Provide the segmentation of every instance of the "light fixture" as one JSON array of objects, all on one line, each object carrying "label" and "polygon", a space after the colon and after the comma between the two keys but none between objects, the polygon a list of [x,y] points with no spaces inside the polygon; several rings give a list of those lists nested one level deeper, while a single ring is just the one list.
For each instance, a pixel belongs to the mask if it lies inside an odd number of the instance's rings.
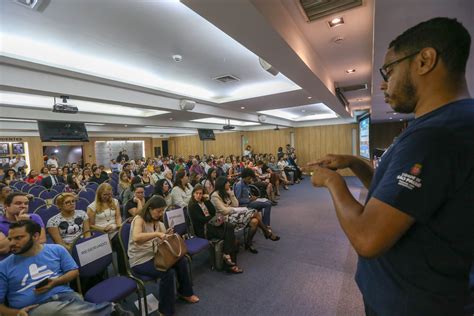
[{"label": "light fixture", "polygon": [[174,119],[171,117],[168,119],[171,121]]},{"label": "light fixture", "polygon": [[400,119],[400,121],[403,121],[403,119]]},{"label": "light fixture", "polygon": [[302,109],[301,112],[305,113],[307,111],[304,109]]},{"label": "light fixture", "polygon": [[362,98],[358,98],[357,101],[359,101],[359,102],[364,100]]},{"label": "light fixture", "polygon": [[308,96],[307,99],[312,99],[312,96]]},{"label": "light fixture", "polygon": [[245,106],[243,106],[239,108],[243,109],[241,110],[245,109]]},{"label": "light fixture", "polygon": [[222,125],[226,124],[238,126],[247,126],[260,125],[259,123],[253,122],[248,122],[236,120],[229,120],[220,118],[212,117],[208,117],[210,118],[195,119],[190,121],[195,122],[213,124],[217,124]]},{"label": "light fixture", "polygon": [[345,72],[348,74],[355,73],[356,71],[356,69],[347,69]]},{"label": "light fixture", "polygon": [[391,120],[394,118],[390,117],[388,118]]},{"label": "light fixture", "polygon": [[333,20],[327,22],[329,26],[330,27],[332,28],[344,24],[344,20],[343,17],[339,17],[332,19]]},{"label": "light fixture", "polygon": [[85,123],[85,125],[90,126],[103,126],[106,124],[102,123]]},{"label": "light fixture", "polygon": [[270,64],[266,61],[260,57],[259,58],[259,62],[262,68],[274,76],[278,75],[279,73],[280,72],[276,69]]},{"label": "light fixture", "polygon": [[178,54],[174,55],[172,57],[175,62],[177,62],[177,63],[182,61],[182,56]]},{"label": "light fixture", "polygon": [[4,118],[0,118],[0,121],[5,121],[9,122],[7,121],[16,122],[32,122],[36,123],[37,122],[36,120],[20,119],[16,119]]}]

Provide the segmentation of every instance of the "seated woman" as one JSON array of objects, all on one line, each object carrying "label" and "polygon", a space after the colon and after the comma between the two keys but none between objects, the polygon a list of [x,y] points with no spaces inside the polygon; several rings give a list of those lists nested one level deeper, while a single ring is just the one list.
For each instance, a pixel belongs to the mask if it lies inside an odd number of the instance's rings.
[{"label": "seated woman", "polygon": [[145,167],[141,167],[139,170],[139,176],[141,180],[141,183],[146,186],[152,184],[152,182],[149,170]]},{"label": "seated woman", "polygon": [[90,230],[88,217],[85,211],[75,209],[76,203],[76,195],[72,193],[61,193],[56,199],[56,206],[60,209],[60,213],[50,218],[47,223],[46,227],[54,242],[63,246],[69,251],[71,250],[72,244],[76,238],[80,236],[86,231],[85,238],[90,236],[89,230]]},{"label": "seated woman", "polygon": [[125,213],[125,217],[134,216],[141,212],[142,209],[146,201],[145,200],[145,189],[143,185],[144,184],[134,184],[133,186],[132,184],[133,194],[133,198],[131,199],[125,204],[124,209]]},{"label": "seated woman", "polygon": [[217,177],[217,172],[215,168],[212,167],[208,169],[206,181],[205,179],[204,184],[204,190],[206,195],[208,196],[214,191],[215,187],[215,181]]},{"label": "seated woman", "polygon": [[25,179],[26,182],[32,184],[36,183],[37,181],[41,181],[43,177],[39,175],[37,171],[35,169],[31,169],[31,170]]},{"label": "seated woman", "polygon": [[69,192],[78,193],[83,187],[80,182],[79,179],[73,174],[71,173],[67,175],[66,181],[66,185],[64,189],[64,192]]},{"label": "seated woman", "polygon": [[176,174],[176,178],[175,183],[171,192],[172,205],[176,205],[180,207],[186,207],[188,204],[191,197],[192,192],[193,188],[189,183],[189,178],[186,174],[185,170],[180,169]]},{"label": "seated woman", "polygon": [[279,237],[274,235],[268,227],[264,223],[263,225],[261,214],[252,210],[241,211],[238,209],[239,203],[230,187],[230,183],[226,177],[218,177],[216,181],[215,191],[211,195],[211,201],[216,209],[216,211],[226,216],[226,220],[232,224],[238,229],[242,228],[248,225],[250,229],[245,244],[245,249],[247,249],[251,252],[256,254],[258,252],[252,243],[255,234],[258,228],[260,228],[264,234],[265,238],[269,238],[274,241],[279,240]]},{"label": "seated woman", "polygon": [[2,178],[2,183],[6,184],[8,187],[12,181],[15,181],[19,179],[16,171],[12,168],[11,168],[6,171],[3,180]]},{"label": "seated woman", "polygon": [[82,172],[82,174],[79,178],[80,182],[84,185],[85,183],[89,182],[89,181],[92,176],[92,172],[90,167],[85,167]]},{"label": "seated woman", "polygon": [[285,190],[288,190],[288,186],[289,182],[287,178],[287,176],[285,172],[279,168],[278,164],[277,164],[274,156],[271,156],[269,159],[268,166],[272,171],[274,173],[279,177],[280,183],[283,183],[283,186]]},{"label": "seated woman", "polygon": [[234,226],[228,222],[221,223],[217,222],[214,224],[208,222],[216,215],[216,211],[214,205],[208,200],[203,197],[204,190],[202,185],[199,184],[194,187],[191,198],[188,205],[188,212],[192,220],[195,233],[198,237],[205,238],[210,240],[215,238],[223,240],[223,260],[229,273],[241,273],[244,271],[238,267],[236,263],[236,258],[237,248],[235,242]]},{"label": "seated woman", "polygon": [[153,195],[158,195],[164,198],[166,202],[167,206],[170,206],[172,202],[171,195],[171,189],[167,180],[165,179],[160,179],[156,184],[154,188],[154,192]]},{"label": "seated woman", "polygon": [[113,198],[112,186],[107,183],[102,183],[97,189],[94,202],[89,205],[87,209],[87,214],[89,218],[90,228],[109,234],[109,237],[115,237],[117,230],[121,225],[122,222],[121,217],[119,203],[117,199]]},{"label": "seated woman", "polygon": [[131,185],[131,181],[126,172],[122,171],[119,175],[119,182],[117,187],[118,195],[121,196],[122,196],[123,192],[127,190],[130,186]]},{"label": "seated woman", "polygon": [[180,297],[189,303],[196,303],[200,300],[193,292],[192,286],[185,257],[181,258],[172,268],[164,272],[156,269],[154,263],[155,250],[159,241],[164,240],[170,236],[173,232],[171,228],[166,230],[161,220],[166,207],[166,203],[164,199],[158,196],[153,196],[144,206],[141,211],[133,220],[131,224],[128,252],[130,267],[135,273],[152,277],[159,279],[159,312],[164,315],[173,315],[175,312],[175,284],[174,271],[175,269],[179,284],[178,291]]}]

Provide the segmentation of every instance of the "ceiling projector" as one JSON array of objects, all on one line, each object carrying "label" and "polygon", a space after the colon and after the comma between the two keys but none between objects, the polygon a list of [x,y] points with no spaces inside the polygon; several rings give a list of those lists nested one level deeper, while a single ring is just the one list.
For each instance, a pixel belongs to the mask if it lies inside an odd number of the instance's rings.
[{"label": "ceiling projector", "polygon": [[224,125],[223,128],[225,130],[231,130],[235,129],[235,126],[229,125]]},{"label": "ceiling projector", "polygon": [[70,98],[67,96],[63,96],[59,97],[61,98],[63,102],[61,103],[55,103],[53,106],[53,110],[51,111],[58,113],[74,114],[78,113],[78,109],[77,107],[73,105],[67,104],[67,100]]}]

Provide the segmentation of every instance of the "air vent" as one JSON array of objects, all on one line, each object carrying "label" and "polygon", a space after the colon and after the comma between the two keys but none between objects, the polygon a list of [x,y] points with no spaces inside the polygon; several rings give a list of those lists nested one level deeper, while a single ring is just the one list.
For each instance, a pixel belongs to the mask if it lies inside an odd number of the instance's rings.
[{"label": "air vent", "polygon": [[212,79],[223,83],[227,83],[236,81],[240,81],[240,78],[237,77],[232,75],[222,75],[224,76],[219,76]]},{"label": "air vent", "polygon": [[367,82],[363,84],[359,84],[348,86],[342,86],[338,88],[344,92],[350,92],[354,91],[367,90],[368,88]]},{"label": "air vent", "polygon": [[38,10],[43,0],[12,0],[16,3],[20,5],[28,8],[34,10]]},{"label": "air vent", "polygon": [[331,15],[362,5],[362,0],[299,0],[301,7],[306,18],[308,22],[316,20],[323,17]]}]

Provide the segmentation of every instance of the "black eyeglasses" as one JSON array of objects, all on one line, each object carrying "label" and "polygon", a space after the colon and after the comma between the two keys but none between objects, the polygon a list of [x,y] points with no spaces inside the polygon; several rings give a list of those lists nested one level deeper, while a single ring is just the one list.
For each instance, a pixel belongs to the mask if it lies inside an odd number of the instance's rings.
[{"label": "black eyeglasses", "polygon": [[387,70],[388,68],[397,64],[407,59],[416,55],[420,52],[420,50],[413,53],[396,60],[391,62],[387,64],[382,66],[379,70],[382,77],[385,82],[387,82],[389,78],[388,72]]}]

